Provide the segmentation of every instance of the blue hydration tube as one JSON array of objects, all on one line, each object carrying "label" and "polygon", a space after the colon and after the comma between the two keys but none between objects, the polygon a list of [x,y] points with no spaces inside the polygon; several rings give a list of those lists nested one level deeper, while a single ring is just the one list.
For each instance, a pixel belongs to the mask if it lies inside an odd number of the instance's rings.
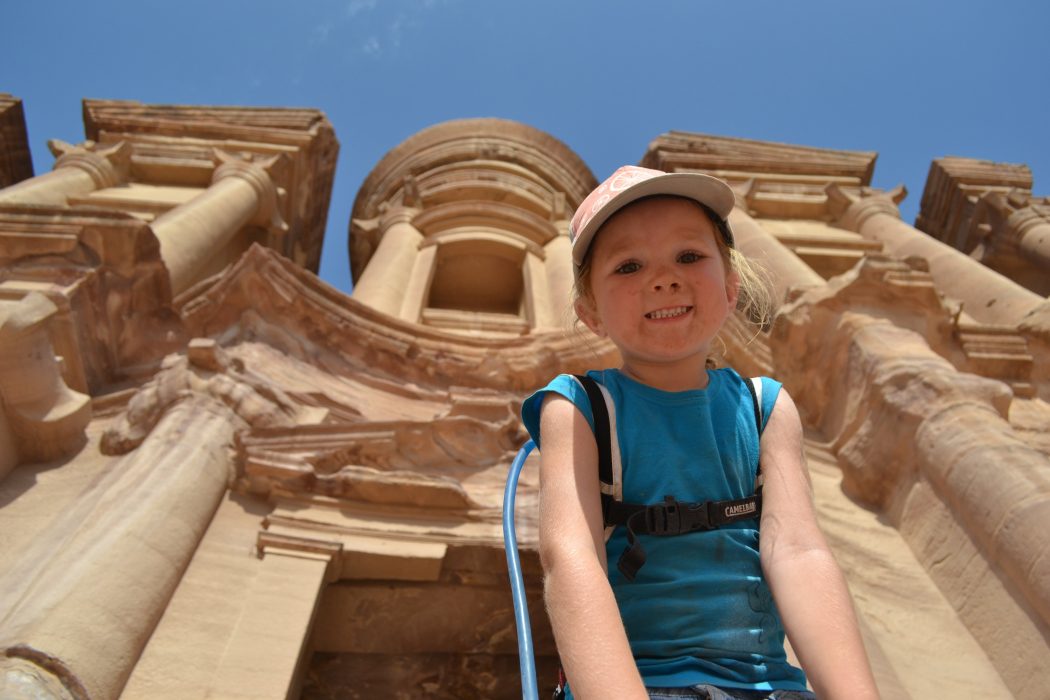
[{"label": "blue hydration tube", "polygon": [[537,684],[531,626],[516,538],[514,521],[515,509],[515,497],[519,476],[526,459],[535,446],[534,441],[530,439],[521,448],[512,463],[506,485],[503,504],[503,534],[515,614],[519,653],[522,694],[523,700],[538,700]]}]

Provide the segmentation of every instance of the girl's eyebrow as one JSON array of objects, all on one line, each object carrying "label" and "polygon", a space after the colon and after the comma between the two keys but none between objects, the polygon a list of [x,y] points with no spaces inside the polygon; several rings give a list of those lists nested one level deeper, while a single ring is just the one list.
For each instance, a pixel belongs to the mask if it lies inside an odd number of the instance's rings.
[{"label": "girl's eyebrow", "polygon": [[622,243],[614,244],[606,251],[606,257],[611,259],[625,257],[623,256],[631,257],[637,254],[639,248],[644,249],[644,244],[634,243]]}]

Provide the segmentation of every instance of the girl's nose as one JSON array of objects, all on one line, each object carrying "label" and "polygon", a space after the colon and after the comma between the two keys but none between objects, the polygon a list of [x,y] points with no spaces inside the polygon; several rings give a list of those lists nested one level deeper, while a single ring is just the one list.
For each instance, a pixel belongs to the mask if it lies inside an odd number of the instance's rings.
[{"label": "girl's nose", "polygon": [[653,270],[653,275],[651,282],[654,291],[677,291],[680,286],[677,271],[671,266],[661,266],[657,269]]}]

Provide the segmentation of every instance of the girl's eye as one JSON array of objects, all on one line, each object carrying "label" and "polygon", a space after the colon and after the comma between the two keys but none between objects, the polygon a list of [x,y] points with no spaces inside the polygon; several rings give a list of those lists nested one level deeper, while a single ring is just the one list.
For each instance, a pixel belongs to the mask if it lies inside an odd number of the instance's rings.
[{"label": "girl's eye", "polygon": [[702,259],[702,255],[696,252],[692,251],[682,252],[678,257],[678,262],[685,263],[693,263],[698,261]]},{"label": "girl's eye", "polygon": [[633,261],[623,263],[615,268],[615,274],[630,274],[638,271],[642,266],[638,263]]}]

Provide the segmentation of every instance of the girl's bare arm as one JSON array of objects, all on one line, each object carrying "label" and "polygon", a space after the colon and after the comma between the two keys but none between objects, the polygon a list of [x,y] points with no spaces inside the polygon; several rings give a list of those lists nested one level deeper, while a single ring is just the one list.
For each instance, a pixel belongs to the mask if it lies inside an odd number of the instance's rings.
[{"label": "girl's bare arm", "polygon": [[595,439],[586,420],[569,400],[555,393],[545,395],[541,416],[540,518],[539,525],[540,554],[545,573],[545,599],[562,663],[575,697],[585,700],[596,698],[648,698],[631,653],[615,599],[607,578]]},{"label": "girl's bare arm", "polygon": [[781,391],[761,439],[761,462],[764,479],[760,542],[762,566],[784,623],[786,633],[817,696],[823,700],[879,698],[860,634],[856,616],[845,579],[817,523],[810,482],[804,459],[801,424],[795,404],[786,391]]}]

